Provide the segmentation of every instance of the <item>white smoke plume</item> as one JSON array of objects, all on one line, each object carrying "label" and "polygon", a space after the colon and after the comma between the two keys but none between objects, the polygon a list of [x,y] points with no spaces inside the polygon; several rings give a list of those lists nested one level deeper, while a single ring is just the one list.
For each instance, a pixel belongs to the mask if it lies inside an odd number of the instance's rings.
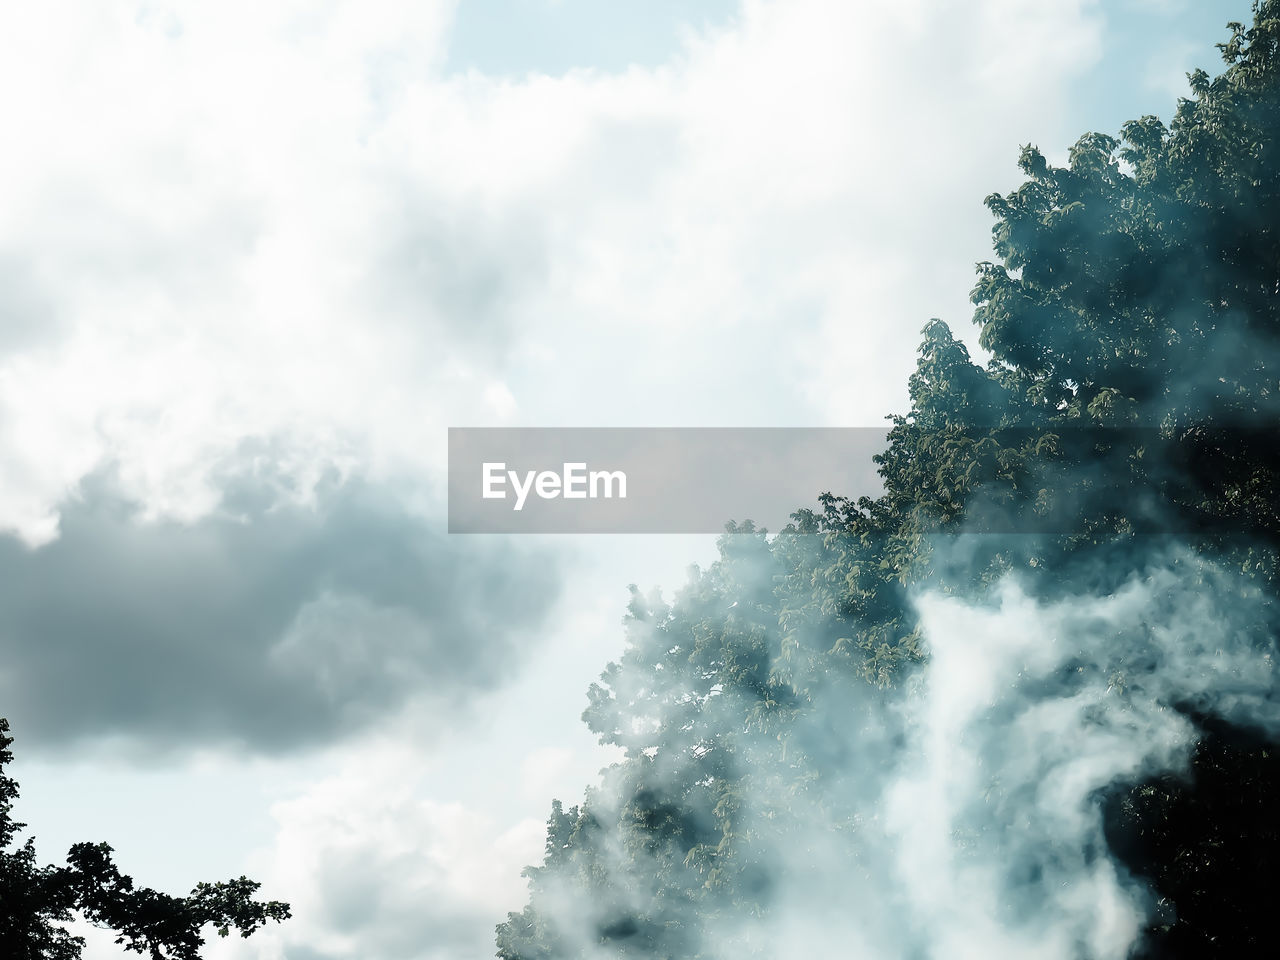
[{"label": "white smoke plume", "polygon": [[[1030,576],[1007,574],[980,597],[954,595],[934,585],[912,599],[927,650],[925,662],[901,689],[883,695],[870,686],[820,688],[788,736],[813,756],[820,778],[784,789],[752,756],[768,756],[778,745],[750,732],[751,703],[730,694],[675,697],[686,715],[649,718],[691,729],[701,722],[738,730],[736,834],[747,838],[758,862],[763,910],[699,908],[699,920],[688,924],[679,896],[655,883],[672,854],[665,848],[641,849],[619,824],[629,817],[627,765],[614,766],[587,803],[600,827],[593,835],[597,871],[614,897],[585,898],[579,881],[544,872],[538,906],[570,957],[632,956],[624,940],[644,932],[610,926],[610,917],[647,914],[671,956],[949,960],[1125,960],[1153,920],[1169,912],[1143,878],[1131,874],[1107,843],[1106,801],[1116,790],[1163,774],[1184,775],[1201,731],[1193,717],[1210,716],[1270,735],[1280,731],[1280,711],[1264,596],[1231,570],[1178,547],[1155,547],[1127,579],[1097,577],[1120,586],[1046,598]],[[678,796],[688,786],[687,760],[649,753],[642,777],[647,790]]]}]

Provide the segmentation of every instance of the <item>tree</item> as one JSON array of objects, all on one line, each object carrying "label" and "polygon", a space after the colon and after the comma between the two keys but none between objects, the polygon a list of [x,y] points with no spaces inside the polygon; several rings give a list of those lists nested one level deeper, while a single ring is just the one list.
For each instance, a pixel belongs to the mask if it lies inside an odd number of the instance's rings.
[{"label": "tree", "polygon": [[63,925],[79,914],[91,922],[117,931],[116,941],[127,950],[148,955],[153,960],[197,960],[205,926],[213,925],[224,938],[233,927],[246,938],[269,920],[282,921],[290,916],[289,905],[277,901],[263,902],[252,899],[260,884],[243,877],[225,883],[199,883],[186,898],[174,897],[149,888],[136,886],[131,878],[120,873],[112,859],[112,848],[104,843],[77,843],[69,850],[65,867],[38,866],[32,838],[12,850],[16,836],[26,826],[11,819],[12,804],[18,796],[18,784],[3,771],[12,758],[8,720],[0,717],[0,955],[17,960],[78,960],[84,945],[83,938],[72,936]]},{"label": "tree", "polygon": [[[713,567],[695,573],[671,604],[632,591],[625,653],[591,689],[584,719],[601,740],[626,752],[579,808],[553,808],[544,865],[529,869],[530,904],[497,928],[502,960],[584,957],[698,957],[748,918],[769,911],[773,866],[797,855],[788,845],[813,841],[800,816],[855,833],[859,823],[831,778],[844,743],[837,728],[872,713],[926,658],[906,592],[920,583],[975,597],[1014,567],[1044,599],[1068,591],[1087,574],[1105,594],[1158,542],[1173,535],[1265,597],[1256,620],[1239,628],[1263,649],[1276,650],[1277,549],[1280,545],[1280,450],[1272,436],[1280,402],[1280,0],[1262,0],[1250,25],[1230,24],[1219,77],[1196,70],[1169,126],[1150,116],[1125,124],[1119,136],[1082,136],[1061,168],[1028,145],[1018,161],[1027,180],[1013,193],[988,197],[997,261],[980,264],[972,302],[989,362],[980,366],[940,320],[927,324],[906,415],[897,416],[879,466],[886,493],[856,500],[830,495],[773,538],[751,527],[729,527]],[[1103,804],[1112,853],[1170,904],[1138,947],[1144,957],[1261,957],[1275,953],[1262,870],[1274,872],[1278,857],[1275,743],[1179,705],[1203,733],[1188,777],[1113,784]],[[975,531],[962,563],[936,546],[952,535]],[[590,921],[574,931],[556,923],[566,901]],[[728,952],[756,956],[746,941]]]}]

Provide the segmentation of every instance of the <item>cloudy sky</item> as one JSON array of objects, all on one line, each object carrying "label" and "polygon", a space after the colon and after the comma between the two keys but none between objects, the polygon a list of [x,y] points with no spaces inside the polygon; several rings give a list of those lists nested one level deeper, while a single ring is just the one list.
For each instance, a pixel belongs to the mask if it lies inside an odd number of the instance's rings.
[{"label": "cloudy sky", "polygon": [[[967,338],[972,264],[990,256],[985,195],[1016,186],[1018,145],[1033,142],[1056,160],[1079,135],[1152,112],[1168,119],[1189,68],[1214,68],[1225,21],[1248,19],[1248,0],[643,0],[225,0],[221,3],[48,1],[0,9],[0,513],[0,712],[14,724],[21,807],[46,861],[77,840],[108,840],[137,880],[172,891],[247,872],[295,907],[295,920],[245,943],[214,944],[209,955],[227,960],[468,960],[491,955],[492,925],[524,901],[520,867],[539,858],[551,797],[573,802],[608,759],[579,722],[587,685],[619,649],[626,584],[677,586],[687,564],[713,555],[710,537],[461,537],[444,531],[446,431],[449,426],[875,426],[902,407],[920,326],[939,315]],[[97,938],[91,959],[122,956]]]}]

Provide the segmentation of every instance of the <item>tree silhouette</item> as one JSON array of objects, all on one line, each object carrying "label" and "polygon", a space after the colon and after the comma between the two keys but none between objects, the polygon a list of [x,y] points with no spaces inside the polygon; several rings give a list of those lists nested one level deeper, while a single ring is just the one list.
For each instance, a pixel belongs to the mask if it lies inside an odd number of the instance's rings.
[{"label": "tree silhouette", "polygon": [[282,921],[290,916],[289,905],[277,901],[263,902],[252,899],[260,884],[245,878],[219,883],[199,883],[185,899],[135,885],[131,878],[120,873],[111,858],[112,848],[105,843],[76,843],[68,853],[65,866],[39,866],[31,838],[14,848],[16,835],[26,826],[11,819],[12,805],[18,794],[18,785],[4,770],[12,758],[8,719],[0,718],[0,955],[13,960],[75,960],[81,956],[84,939],[71,935],[64,925],[78,914],[93,923],[116,931],[116,941],[129,951],[146,954],[153,960],[197,960],[205,926],[214,926],[220,936],[227,936],[233,927],[246,937],[270,920]]}]

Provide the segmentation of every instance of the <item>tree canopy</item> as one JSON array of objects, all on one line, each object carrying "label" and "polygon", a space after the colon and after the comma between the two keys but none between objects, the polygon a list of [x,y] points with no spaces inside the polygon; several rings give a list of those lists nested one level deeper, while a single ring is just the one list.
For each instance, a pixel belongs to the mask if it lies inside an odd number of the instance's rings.
[{"label": "tree canopy", "polygon": [[70,849],[64,866],[38,865],[32,837],[16,846],[16,837],[26,825],[13,820],[11,814],[19,786],[4,770],[12,760],[8,720],[0,717],[0,955],[13,960],[78,960],[85,940],[70,933],[65,925],[78,915],[92,923],[116,931],[116,942],[129,951],[147,955],[152,960],[197,960],[206,928],[212,925],[223,938],[234,928],[247,938],[269,920],[282,921],[290,916],[288,903],[252,899],[260,884],[244,877],[226,882],[197,884],[187,897],[175,897],[137,884],[129,877],[120,873],[112,858],[112,848],[105,843],[77,843]]},{"label": "tree canopy", "polygon": [[[886,492],[859,500],[828,494],[777,535],[732,523],[720,543],[720,558],[669,601],[632,590],[625,654],[591,687],[584,719],[601,740],[626,753],[577,807],[552,806],[543,864],[529,868],[530,902],[498,927],[498,956],[504,959],[725,956],[722,940],[748,919],[779,910],[785,863],[823,862],[823,837],[841,849],[857,849],[867,813],[848,803],[839,778],[857,775],[844,729],[872,730],[930,657],[911,598],[920,585],[975,599],[1012,570],[1043,599],[1085,588],[1106,595],[1173,540],[1204,562],[1188,575],[1205,590],[1217,589],[1208,568],[1231,571],[1230,589],[1258,598],[1232,627],[1259,651],[1274,652],[1277,545],[1280,541],[1280,450],[1272,436],[1280,401],[1280,1],[1266,0],[1219,45],[1226,68],[1214,78],[1197,69],[1169,124],[1149,115],[1124,125],[1118,136],[1081,136],[1060,168],[1028,145],[1018,160],[1026,180],[1011,194],[990,196],[995,259],[978,265],[973,317],[989,359],[980,365],[941,320],[925,325],[907,413],[894,417],[887,447],[877,459]],[[1227,721],[1190,702],[1169,704],[1196,726],[1198,741],[1185,772],[1113,783],[1097,800],[1112,858],[1155,893],[1137,956],[1252,958],[1276,951],[1265,894],[1276,882],[1279,770],[1270,733]],[[735,955],[756,955],[744,940]]]}]

